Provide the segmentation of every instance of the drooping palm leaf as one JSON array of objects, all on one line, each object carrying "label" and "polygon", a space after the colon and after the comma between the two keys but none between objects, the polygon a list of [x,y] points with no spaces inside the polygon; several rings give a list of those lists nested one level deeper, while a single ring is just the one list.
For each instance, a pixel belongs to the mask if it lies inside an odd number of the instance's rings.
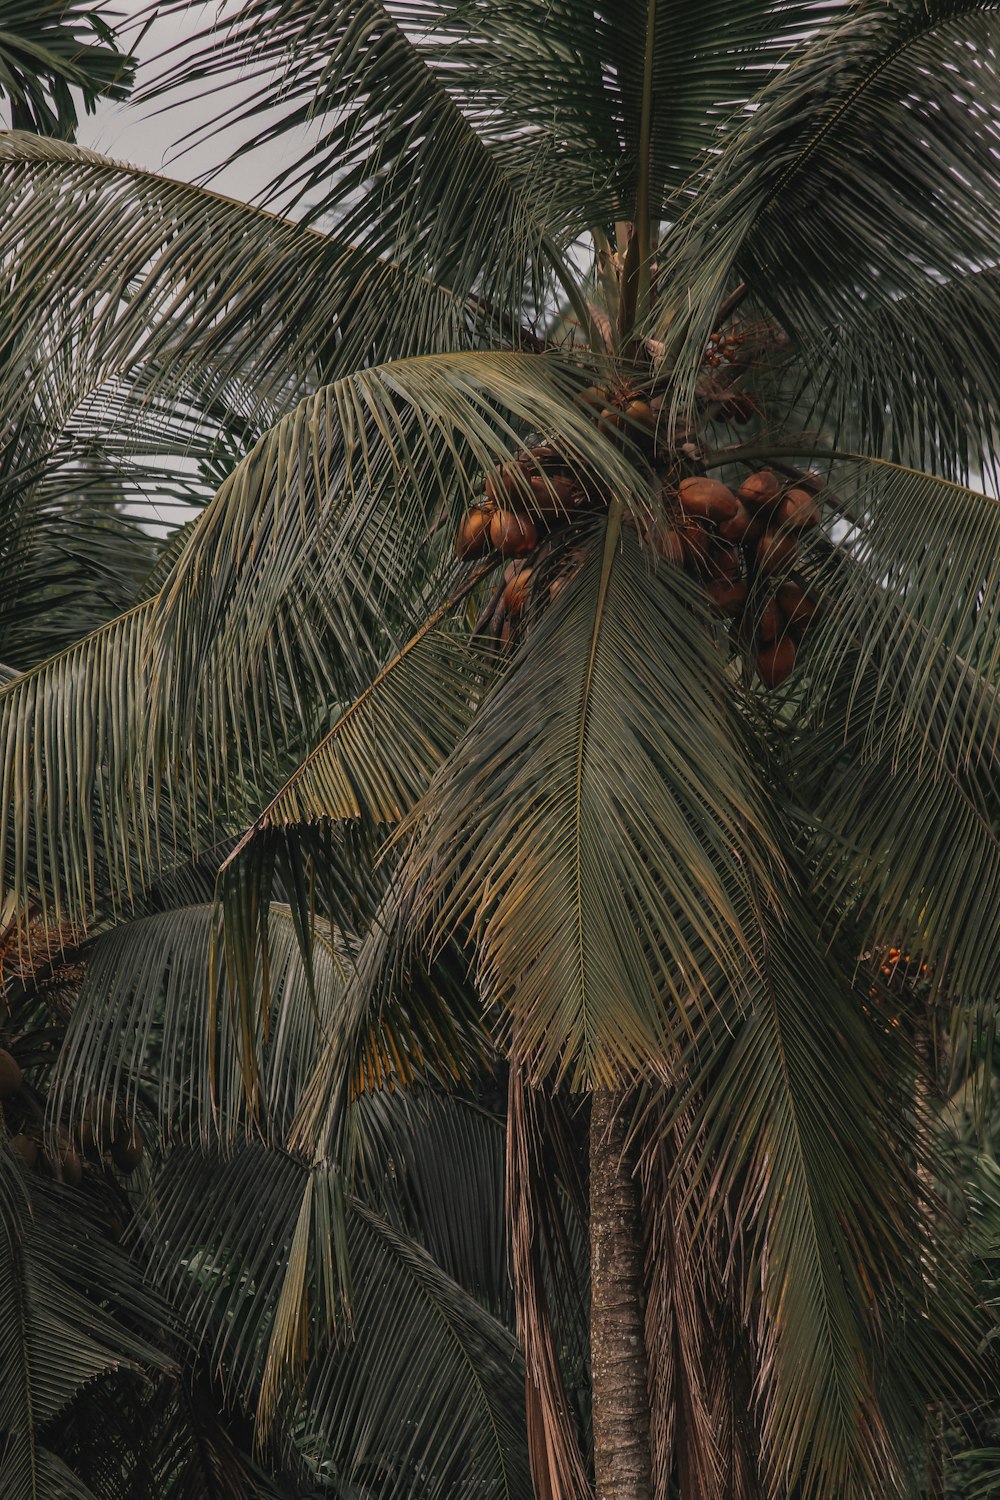
[{"label": "drooping palm leaf", "polygon": [[[978,383],[979,341],[988,335],[995,308],[989,279],[969,275],[993,265],[997,218],[993,165],[997,128],[994,4],[905,0],[885,10],[845,6],[841,21],[830,20],[783,73],[767,86],[706,177],[667,267],[672,348],[680,352],[679,405],[691,400],[691,371],[727,284],[744,279],[802,344],[811,362],[846,375],[833,342],[838,331],[857,347],[873,316],[895,326],[894,337],[877,363],[853,370],[878,384],[881,399],[864,404],[864,444],[912,463],[924,456],[952,470],[964,454],[988,456],[996,414],[985,389],[968,395]],[[916,346],[960,356],[937,363],[936,403],[941,429],[927,426],[926,362],[901,358]],[[958,304],[967,320],[965,344],[957,342],[950,316]],[[954,298],[932,296],[935,283],[956,287]],[[846,409],[850,386],[835,398]]]},{"label": "drooping palm leaf", "polygon": [[0,1386],[0,1479],[10,1500],[45,1500],[50,1494],[89,1498],[90,1491],[51,1450],[58,1447],[58,1421],[64,1409],[86,1385],[118,1370],[153,1374],[172,1369],[172,1361],[156,1341],[165,1306],[125,1257],[100,1231],[98,1216],[81,1195],[58,1185],[24,1181],[17,1158],[6,1148],[0,1154],[0,1286],[5,1374]]},{"label": "drooping palm leaf", "polygon": [[99,97],[126,98],[134,77],[134,60],[118,49],[110,16],[82,0],[4,0],[0,15],[0,100],[7,101],[13,127],[70,139],[79,123],[75,92],[79,92],[87,112],[92,113]]},{"label": "drooping palm leaf", "polygon": [[751,870],[771,890],[775,860],[729,692],[721,690],[719,647],[682,576],[668,569],[653,575],[636,541],[619,530],[613,508],[610,519],[595,526],[583,572],[545,616],[412,817],[415,840],[408,880],[417,894],[417,915],[438,935],[467,920],[474,924],[479,946],[479,983],[486,1001],[516,1020],[519,1050],[536,1078],[554,1069],[577,1083],[639,1068],[661,1068],[692,1012],[706,1003],[706,972],[713,962],[742,984],[750,952],[742,924]]}]

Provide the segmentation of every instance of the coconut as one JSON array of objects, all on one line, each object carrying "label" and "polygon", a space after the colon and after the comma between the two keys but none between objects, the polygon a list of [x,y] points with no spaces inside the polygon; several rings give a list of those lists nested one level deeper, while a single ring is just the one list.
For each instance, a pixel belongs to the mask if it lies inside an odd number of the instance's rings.
[{"label": "coconut", "polygon": [[732,543],[748,543],[758,540],[764,529],[764,522],[761,516],[752,514],[743,503],[739,501],[736,513],[729,520],[719,523],[719,533],[722,538]]},{"label": "coconut", "polygon": [[812,492],[803,488],[791,488],[785,495],[777,511],[778,524],[800,531],[815,526],[819,520],[819,509]]},{"label": "coconut", "polygon": [[63,1182],[72,1187],[79,1187],[83,1180],[83,1163],[79,1154],[72,1145],[67,1145],[62,1151],[60,1157],[60,1164]]},{"label": "coconut", "polygon": [[527,601],[530,583],[533,571],[531,567],[523,567],[518,573],[507,582],[503,597],[505,606],[511,618],[516,619],[520,616]]},{"label": "coconut", "polygon": [[690,478],[682,481],[678,491],[681,506],[688,516],[720,523],[733,519],[739,511],[739,503],[732,491],[718,481],[705,478]]},{"label": "coconut", "polygon": [[809,625],[815,616],[819,607],[816,601],[794,581],[789,581],[782,584],[778,590],[778,602],[790,625],[799,628],[803,628]]},{"label": "coconut", "polygon": [[563,453],[550,443],[540,443],[520,454],[517,460],[518,467],[526,474],[534,474],[540,469],[547,472],[556,472],[565,469],[566,465]]},{"label": "coconut", "polygon": [[538,531],[532,520],[513,511],[501,508],[493,515],[490,525],[490,538],[493,545],[506,557],[522,557],[533,551],[538,541]]},{"label": "coconut", "polygon": [[21,1159],[29,1170],[33,1169],[37,1165],[39,1150],[36,1141],[23,1133],[19,1133],[11,1137],[9,1144],[11,1151]]},{"label": "coconut", "polygon": [[766,687],[775,688],[781,685],[789,676],[794,666],[797,647],[786,633],[758,652],[756,659],[757,672]]},{"label": "coconut", "polygon": [[9,1051],[0,1047],[0,1100],[6,1100],[18,1093],[23,1083],[23,1075],[21,1067]]},{"label": "coconut", "polygon": [[706,591],[715,608],[725,615],[735,617],[742,613],[747,597],[747,584],[741,579],[732,580],[718,579],[709,582],[706,586]]},{"label": "coconut", "polygon": [[634,430],[638,430],[644,437],[651,437],[655,431],[656,417],[650,403],[644,399],[640,398],[629,401],[624,410],[625,419]]},{"label": "coconut", "polygon": [[493,471],[487,476],[485,488],[486,498],[489,505],[497,507],[507,506],[513,501],[523,501],[527,493],[527,483],[523,467],[518,463],[504,465],[499,471]]},{"label": "coconut", "polygon": [[757,545],[756,556],[758,566],[770,574],[779,571],[795,558],[798,550],[798,543],[795,536],[787,532],[779,532],[768,528],[764,533]]},{"label": "coconut", "polygon": [[58,1169],[64,1183],[75,1187],[80,1185],[83,1179],[83,1162],[67,1130],[60,1126],[55,1133],[55,1152]]},{"label": "coconut", "polygon": [[467,513],[460,523],[455,537],[455,552],[460,561],[470,561],[484,556],[490,550],[490,523],[493,512],[481,506]]},{"label": "coconut", "polygon": [[102,1148],[107,1146],[114,1132],[116,1120],[114,1108],[110,1100],[103,1096],[94,1096],[89,1099],[82,1114],[79,1134],[81,1145],[86,1153],[99,1155]]},{"label": "coconut", "polygon": [[617,444],[621,443],[629,424],[622,409],[606,405],[601,412],[598,424],[599,429],[603,435]]},{"label": "coconut", "polygon": [[711,538],[704,528],[695,521],[685,521],[677,526],[676,531],[682,543],[685,566],[691,571],[701,574],[707,574],[710,570]]},{"label": "coconut", "polygon": [[756,623],[757,634],[760,640],[766,643],[772,642],[782,631],[784,621],[782,614],[774,598],[770,597],[763,606]]},{"label": "coconut", "polygon": [[125,1175],[131,1174],[141,1162],[144,1150],[144,1140],[137,1124],[133,1124],[130,1130],[117,1131],[111,1143],[111,1157],[116,1167]]},{"label": "coconut", "polygon": [[738,496],[745,506],[752,511],[758,510],[770,506],[781,496],[782,484],[772,470],[764,469],[748,476],[739,487]]},{"label": "coconut", "polygon": [[568,475],[535,475],[529,481],[532,494],[532,509],[542,516],[549,518],[563,515],[567,513],[573,502],[575,487],[573,480]]},{"label": "coconut", "polygon": [[608,391],[595,386],[590,386],[583,389],[577,393],[574,399],[577,405],[596,417],[602,413],[606,406],[608,398]]},{"label": "coconut", "polygon": [[684,563],[686,554],[682,536],[674,527],[658,526],[650,534],[650,542],[657,555],[671,563],[680,566]]}]

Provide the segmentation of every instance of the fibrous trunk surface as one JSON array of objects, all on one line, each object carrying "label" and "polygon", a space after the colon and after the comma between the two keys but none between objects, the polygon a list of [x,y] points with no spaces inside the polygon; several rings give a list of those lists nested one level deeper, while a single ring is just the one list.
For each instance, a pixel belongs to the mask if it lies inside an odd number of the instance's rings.
[{"label": "fibrous trunk surface", "polygon": [[590,1140],[590,1234],[592,1291],[591,1324],[592,1395],[595,1462],[596,1500],[652,1500],[646,1351],[644,1342],[643,1247],[639,1184],[627,1146],[629,1117],[623,1092],[598,1088],[593,1092]]}]

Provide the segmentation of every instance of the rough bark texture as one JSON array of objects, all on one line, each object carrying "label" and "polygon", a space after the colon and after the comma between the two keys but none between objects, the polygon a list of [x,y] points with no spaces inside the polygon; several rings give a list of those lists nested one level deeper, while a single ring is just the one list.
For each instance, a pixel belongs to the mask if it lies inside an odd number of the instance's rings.
[{"label": "rough bark texture", "polygon": [[628,1117],[623,1093],[599,1088],[593,1092],[590,1143],[590,1197],[592,1406],[595,1458],[596,1500],[651,1500],[652,1492],[643,1284],[644,1241],[640,1208],[640,1186],[626,1147]]}]

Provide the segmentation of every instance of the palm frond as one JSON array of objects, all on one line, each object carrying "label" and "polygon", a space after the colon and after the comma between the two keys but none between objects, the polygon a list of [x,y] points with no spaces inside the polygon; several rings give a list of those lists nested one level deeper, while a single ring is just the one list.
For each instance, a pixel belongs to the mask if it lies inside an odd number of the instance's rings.
[{"label": "palm frond", "polygon": [[[881,397],[865,404],[864,444],[915,461],[920,452],[954,465],[961,455],[949,452],[949,441],[963,428],[963,449],[988,455],[991,433],[983,426],[984,406],[994,418],[987,392],[968,393],[978,380],[978,337],[994,317],[988,283],[969,276],[994,265],[997,226],[996,192],[990,188],[998,127],[992,0],[977,4],[907,0],[883,12],[848,6],[765,88],[703,181],[687,222],[664,268],[670,311],[675,313],[669,336],[682,374],[676,402],[688,405],[700,350],[728,283],[744,280],[818,363],[836,371],[835,329],[857,342],[880,316],[905,332],[895,350],[905,352],[918,338],[925,349],[951,349],[959,362],[938,365],[935,402],[947,421],[941,431],[920,429],[928,398],[919,380],[924,364],[871,369]],[[960,348],[947,324],[949,299],[928,296],[936,283],[955,287],[972,319],[969,344]]]},{"label": "palm frond", "polygon": [[[376,1496],[410,1494],[419,1474],[422,1494],[442,1498],[474,1475],[486,1496],[511,1497],[528,1491],[522,1418],[523,1380],[512,1335],[438,1269],[427,1254],[359,1203],[349,1212],[347,1252],[351,1268],[351,1320],[326,1339],[315,1337],[319,1324],[300,1315],[304,1298],[322,1307],[323,1262],[330,1254],[328,1227],[324,1247],[321,1194],[310,1208],[302,1190],[325,1174],[305,1173],[300,1164],[250,1148],[226,1163],[196,1158],[180,1163],[163,1195],[163,1237],[172,1247],[160,1270],[206,1335],[217,1329],[212,1348],[225,1351],[228,1367],[253,1390],[269,1365],[278,1382],[272,1393],[284,1420],[298,1426],[300,1445],[336,1484],[354,1485]],[[281,1316],[299,1342],[294,1365],[305,1374],[302,1385],[282,1379],[271,1338]],[[255,1181],[253,1213],[244,1189]]]},{"label": "palm frond", "polygon": [[78,105],[74,94],[78,92],[88,113],[92,113],[99,98],[124,99],[134,78],[135,62],[118,48],[115,33],[108,19],[84,0],[41,6],[34,0],[5,0],[2,17],[2,40],[0,44],[0,99],[9,100],[10,116],[14,127],[70,139],[78,126]]},{"label": "palm frond", "polygon": [[716,639],[691,587],[676,569],[653,573],[636,540],[618,530],[614,506],[610,518],[595,525],[584,570],[542,619],[411,817],[415,840],[406,879],[416,895],[416,920],[428,924],[432,939],[470,921],[479,945],[478,980],[485,1001],[516,1022],[519,1050],[534,1079],[555,1070],[577,1084],[643,1068],[660,1069],[694,1010],[707,1001],[707,972],[714,963],[742,985],[750,952],[742,924],[751,869],[771,890],[777,858],[766,831],[759,789],[750,771]]},{"label": "palm frond", "polygon": [[51,1093],[54,1116],[77,1120],[94,1097],[132,1119],[141,1100],[152,1104],[162,1138],[233,1142],[250,1133],[283,1140],[321,1048],[332,1029],[351,962],[342,940],[320,921],[313,923],[308,969],[303,959],[290,909],[275,905],[268,911],[266,953],[254,976],[253,993],[244,999],[228,973],[221,906],[177,907],[121,924],[91,943],[85,979],[66,1032]]},{"label": "palm frond", "polygon": [[694,1072],[689,1094],[699,1127],[692,1179],[734,1195],[747,1236],[747,1297],[759,1325],[761,1456],[772,1486],[793,1486],[805,1497],[907,1494],[909,1450],[923,1424],[925,1403],[969,1382],[971,1308],[968,1292],[939,1239],[933,1215],[911,1212],[915,1149],[898,1092],[905,1084],[898,1037],[884,1031],[852,979],[854,954],[840,952],[816,925],[804,894],[789,889],[780,916],[763,913],[761,962],[752,1005],[730,1031],[719,1029],[699,1080]]},{"label": "palm frond", "polygon": [[[227,479],[202,515],[157,595],[64,654],[23,675],[0,697],[5,777],[0,855],[26,910],[34,887],[44,888],[46,921],[78,931],[89,919],[100,895],[112,906],[128,906],[159,860],[152,812],[168,817],[168,836],[185,850],[199,845],[202,817],[238,825],[262,766],[292,769],[301,756],[311,716],[328,704],[353,701],[395,648],[399,624],[415,626],[421,605],[441,599],[454,565],[447,556],[448,536],[424,551],[413,545],[432,521],[459,515],[478,493],[483,473],[510,452],[520,427],[545,430],[564,446],[570,464],[648,507],[639,475],[569,401],[580,377],[562,361],[507,353],[423,357],[356,374],[308,399],[267,433]],[[167,765],[191,768],[172,781],[170,802],[158,801],[158,780]],[[413,599],[409,623],[400,603]]]},{"label": "palm frond", "polygon": [[[480,314],[458,293],[350,243],[344,234],[328,235],[183,182],[164,178],[65,144],[16,133],[0,136],[0,266],[17,269],[16,286],[6,304],[5,343],[21,350],[43,336],[51,359],[66,355],[72,379],[131,377],[140,365],[157,370],[156,394],[176,397],[189,381],[209,374],[218,392],[237,382],[259,414],[265,401],[288,409],[310,390],[369,361],[468,346]],[[94,302],[102,309],[87,348],[71,347],[75,318]],[[74,317],[56,320],[53,315],[69,306]]]},{"label": "palm frond", "polygon": [[163,1302],[143,1282],[126,1256],[101,1233],[95,1212],[80,1193],[36,1180],[28,1187],[11,1152],[0,1153],[0,1282],[5,1378],[0,1384],[0,1475],[10,1500],[43,1500],[51,1494],[90,1498],[90,1492],[53,1451],[60,1415],[86,1385],[120,1370],[155,1373],[172,1369],[172,1362],[155,1340],[165,1314]]},{"label": "palm frond", "polygon": [[578,210],[546,146],[551,138],[520,139],[485,101],[471,122],[461,105],[473,103],[482,76],[477,68],[466,72],[466,100],[462,99],[463,68],[420,6],[389,6],[380,0],[324,0],[311,11],[307,27],[294,3],[257,0],[198,34],[196,52],[156,81],[154,95],[203,80],[219,100],[238,78],[256,80],[255,100],[246,106],[244,92],[235,91],[217,112],[211,130],[273,110],[271,120],[255,134],[258,145],[305,126],[313,128],[301,162],[271,186],[286,207],[303,205],[311,218],[335,223],[339,232],[465,293],[475,290],[497,308],[501,318],[517,323],[530,284],[536,306],[547,263],[557,259],[551,237],[563,243],[581,228]]}]

